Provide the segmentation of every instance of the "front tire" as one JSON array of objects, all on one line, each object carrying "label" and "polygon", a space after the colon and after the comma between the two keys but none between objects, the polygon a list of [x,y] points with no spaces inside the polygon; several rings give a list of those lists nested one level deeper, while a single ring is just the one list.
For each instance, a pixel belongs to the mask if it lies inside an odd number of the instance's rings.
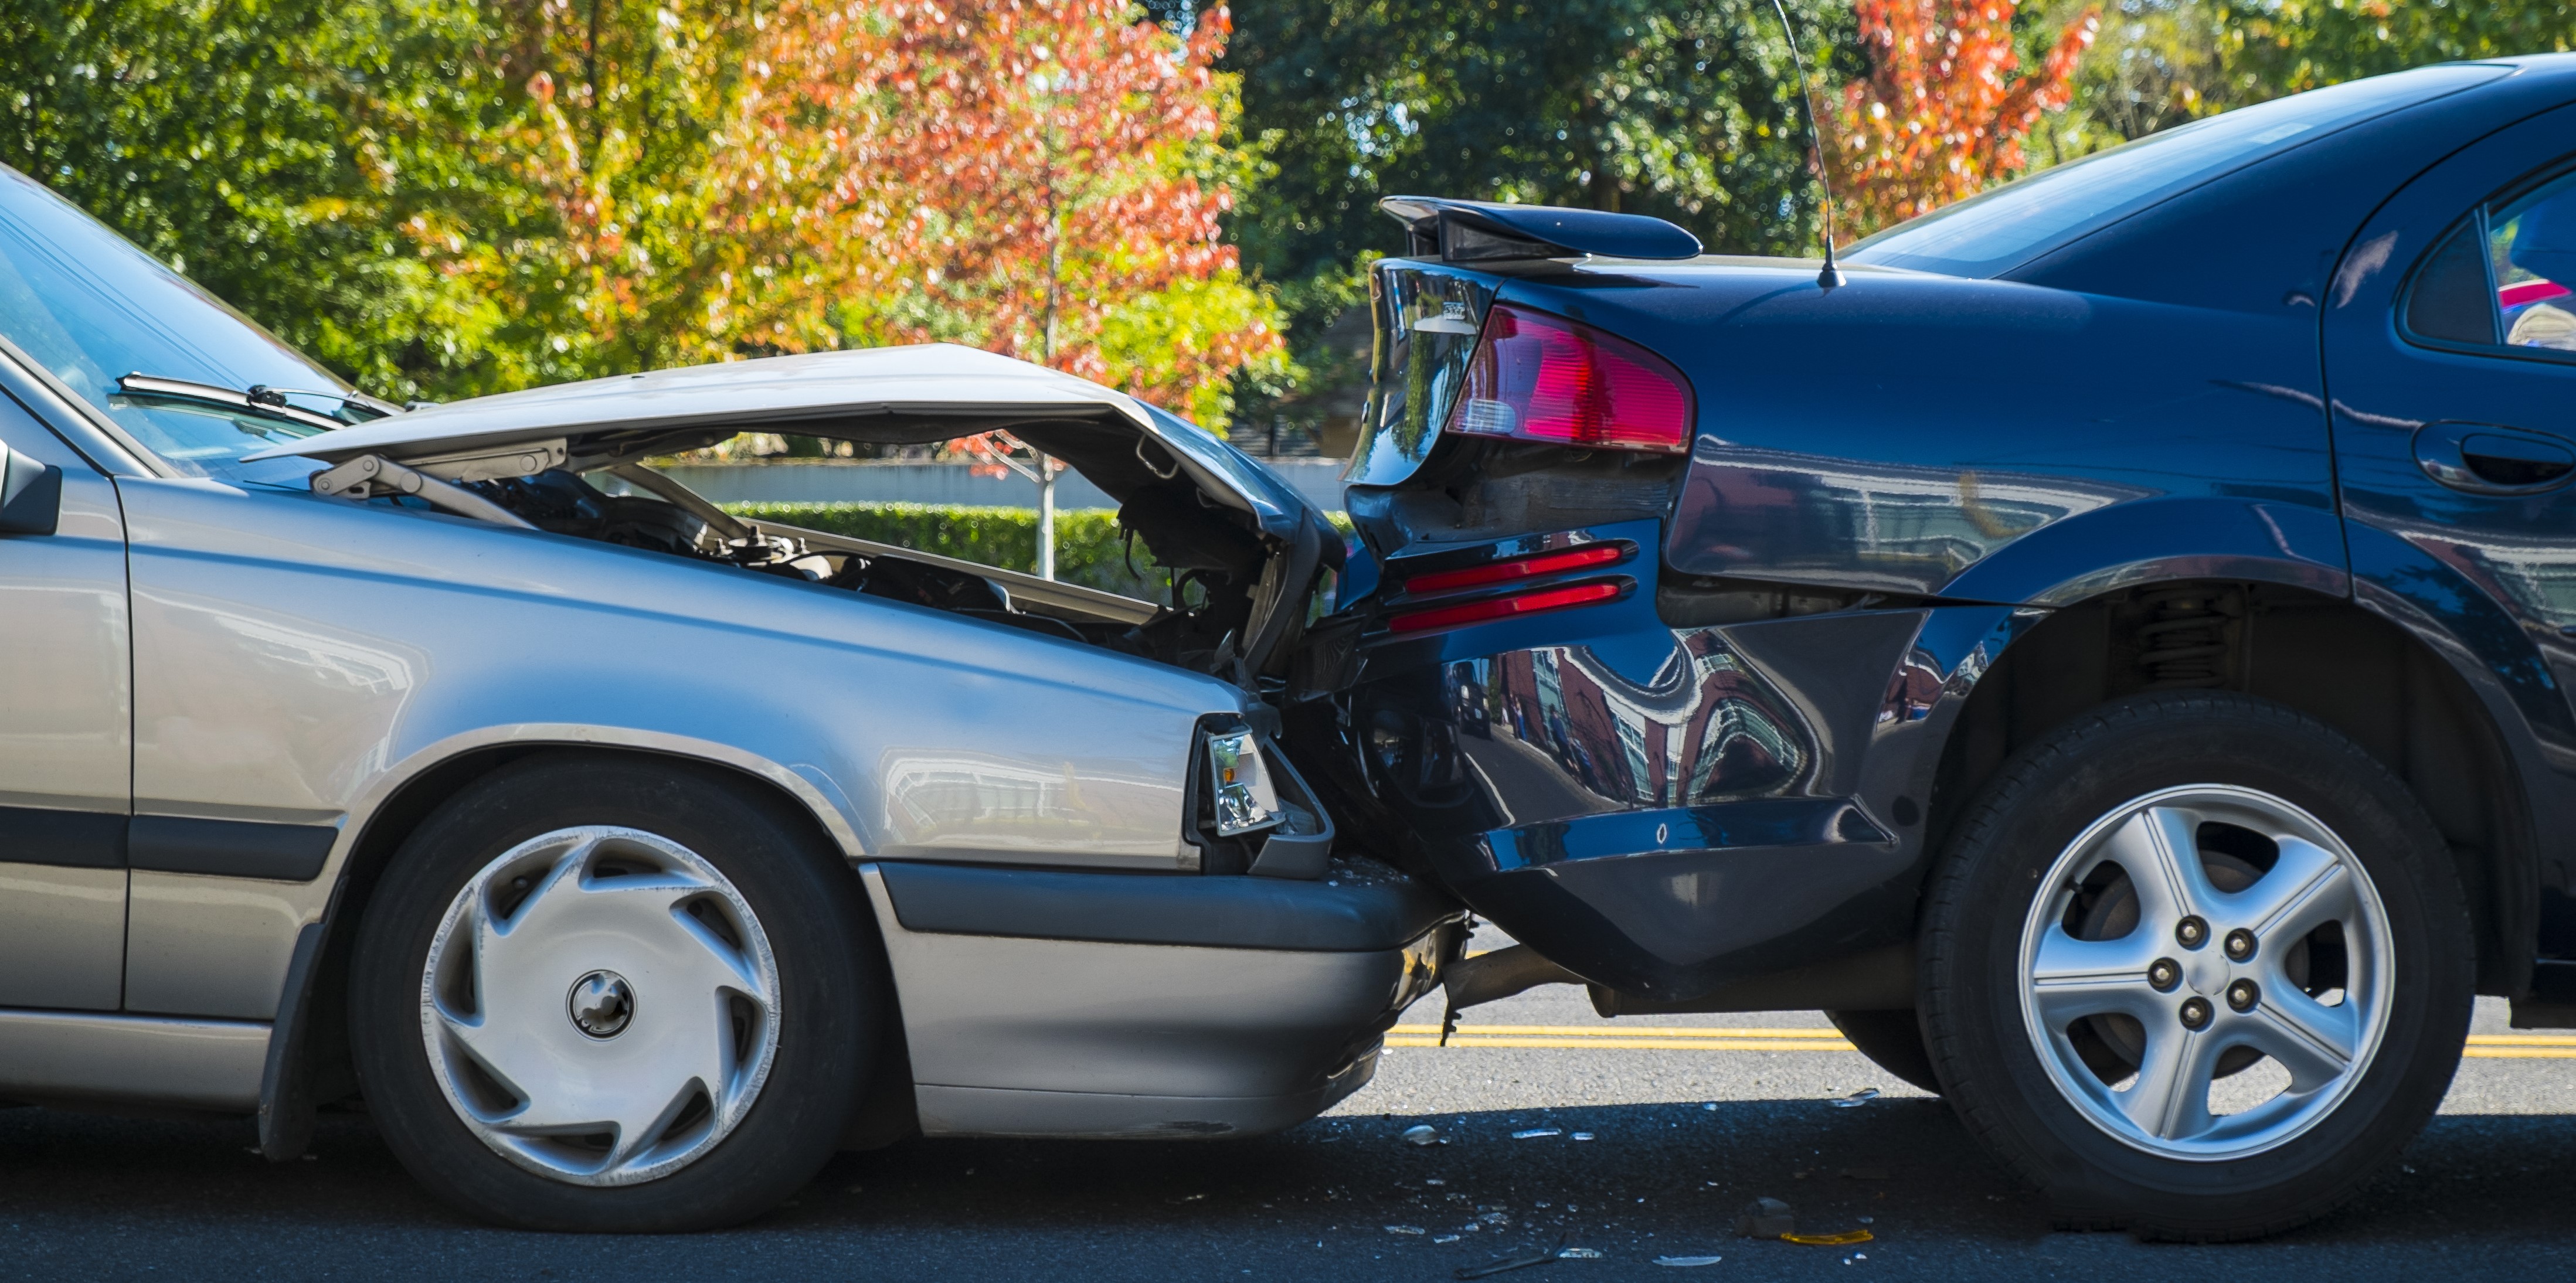
[{"label": "front tire", "polygon": [[728,1225],[765,1211],[803,1185],[832,1153],[858,1097],[885,1003],[880,949],[854,878],[789,809],[721,774],[693,764],[559,754],[529,758],[474,784],[435,813],[400,848],[365,912],[352,965],[350,1026],[364,1095],[390,1147],[431,1192],[475,1216],[514,1227],[575,1231],[680,1231]]},{"label": "front tire", "polygon": [[2459,1060],[2472,1009],[2473,947],[2461,890],[2442,838],[2399,781],[2340,733],[2293,711],[2239,694],[2203,692],[2140,696],[2090,713],[2017,754],[1960,822],[1929,893],[1922,942],[1920,1008],[1944,1092],[1979,1139],[2048,1193],[2060,1224],[2193,1240],[2250,1239],[2328,1214],[2394,1159],[2440,1103]]}]

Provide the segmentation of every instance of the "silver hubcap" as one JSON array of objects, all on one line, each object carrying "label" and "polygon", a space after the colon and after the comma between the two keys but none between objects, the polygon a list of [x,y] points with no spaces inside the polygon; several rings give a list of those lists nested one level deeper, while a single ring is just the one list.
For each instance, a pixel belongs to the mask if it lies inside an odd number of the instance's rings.
[{"label": "silver hubcap", "polygon": [[639,829],[587,827],[542,834],[493,860],[458,892],[430,945],[421,988],[421,1027],[434,1075],[461,1121],[493,1150],[542,1175],[585,1186],[633,1184],[671,1173],[712,1149],[741,1120],[762,1088],[778,1042],[779,982],[769,944],[749,906],[722,873],[689,849]]},{"label": "silver hubcap", "polygon": [[2052,865],[2024,923],[2018,975],[2025,1026],[2054,1084],[2091,1123],[2136,1148],[2165,1157],[2209,1161],[2242,1157],[2284,1144],[2328,1116],[2364,1075],[2387,1023],[2392,960],[2384,911],[2373,884],[2345,843],[2312,816],[2278,797],[2233,786],[2199,784],[2136,798],[2088,827]]}]

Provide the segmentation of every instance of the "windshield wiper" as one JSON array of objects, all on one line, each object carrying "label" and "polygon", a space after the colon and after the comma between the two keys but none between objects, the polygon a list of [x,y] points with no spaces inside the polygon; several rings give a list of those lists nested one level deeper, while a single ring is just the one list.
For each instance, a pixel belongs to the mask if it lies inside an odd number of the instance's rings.
[{"label": "windshield wiper", "polygon": [[363,393],[274,388],[263,384],[241,389],[130,372],[118,380],[118,390],[122,395],[214,405],[321,430],[332,430],[351,425],[347,421],[294,406],[285,399],[291,395],[317,396],[336,400],[376,418],[399,412],[401,408]]}]

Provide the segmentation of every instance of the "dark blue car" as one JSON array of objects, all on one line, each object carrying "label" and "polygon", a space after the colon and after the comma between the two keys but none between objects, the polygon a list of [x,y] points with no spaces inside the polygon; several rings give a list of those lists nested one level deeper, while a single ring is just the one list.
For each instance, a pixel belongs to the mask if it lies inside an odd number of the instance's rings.
[{"label": "dark blue car", "polygon": [[2511,998],[2517,1026],[2576,1027],[2576,390],[2576,56],[2434,66],[2249,107],[2054,169],[1864,240],[1825,278],[1814,261],[1713,257],[1668,223],[1592,212],[1396,197],[1413,252],[1375,267],[1376,377],[1347,503],[1379,579],[1311,636],[1287,728],[1310,772],[1329,775],[1345,820],[1523,942],[1452,973],[1462,1004],[1543,979],[1583,979],[1604,1014],[1823,1008],[1882,1067],[1951,1099],[1972,1132],[2050,1195],[2061,1222],[2199,1239],[2260,1235],[2327,1213],[2399,1154],[2452,1081],[2477,993]]}]

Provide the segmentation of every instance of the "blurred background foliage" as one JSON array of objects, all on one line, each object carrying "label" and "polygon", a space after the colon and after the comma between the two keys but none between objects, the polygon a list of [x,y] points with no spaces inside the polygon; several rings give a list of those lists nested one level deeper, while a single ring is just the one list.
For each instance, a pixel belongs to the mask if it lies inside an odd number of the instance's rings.
[{"label": "blurred background foliage", "polygon": [[[397,397],[451,397],[692,361],[937,338],[1012,352],[1129,389],[1213,425],[1355,414],[1368,343],[1362,266],[1401,241],[1374,201],[1401,192],[1604,207],[1671,218],[1720,252],[1813,254],[1823,230],[1787,39],[1766,0],[1273,0],[1238,13],[1165,0],[463,0],[0,0],[0,161],[35,176],[369,389]],[[1788,0],[1810,60],[1846,237],[1998,181],[2255,100],[2444,59],[2565,50],[2576,40],[2575,0]]]}]

